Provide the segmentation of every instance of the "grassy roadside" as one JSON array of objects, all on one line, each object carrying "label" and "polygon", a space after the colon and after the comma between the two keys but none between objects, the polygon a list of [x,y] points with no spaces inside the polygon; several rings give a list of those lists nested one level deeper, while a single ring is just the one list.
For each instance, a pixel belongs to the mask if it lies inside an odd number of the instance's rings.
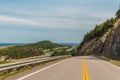
[{"label": "grassy roadside", "polygon": [[102,59],[111,63],[120,67],[120,60],[115,60],[108,58],[104,56],[100,56],[94,55],[96,57]]},{"label": "grassy roadside", "polygon": [[12,61],[0,61],[0,64],[12,63]]},{"label": "grassy roadside", "polygon": [[15,68],[11,70],[7,70],[0,72],[0,80],[4,80],[10,76],[17,74],[22,72],[31,70],[37,67],[44,67],[48,65],[50,65],[54,63],[58,62],[67,58],[72,57],[70,56],[68,57],[54,60],[41,63],[39,63],[35,64],[22,67],[18,68]]}]

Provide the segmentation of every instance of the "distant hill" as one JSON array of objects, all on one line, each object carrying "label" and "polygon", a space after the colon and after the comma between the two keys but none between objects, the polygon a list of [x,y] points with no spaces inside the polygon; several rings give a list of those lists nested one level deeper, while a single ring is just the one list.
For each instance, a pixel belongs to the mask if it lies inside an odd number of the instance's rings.
[{"label": "distant hill", "polygon": [[119,20],[120,16],[119,18],[118,13],[117,11],[117,17],[106,20],[106,21],[99,25],[96,25],[95,28],[86,34],[85,35],[83,40],[80,44],[78,49],[78,53],[75,55],[101,55],[111,58],[116,59],[120,59],[120,18]]},{"label": "distant hill", "polygon": [[47,40],[43,41],[42,41],[32,44],[26,46],[33,46],[37,48],[48,49],[52,49],[58,47],[65,46],[63,45],[57,44]]},{"label": "distant hill", "polygon": [[46,49],[52,49],[63,46],[64,45],[61,45],[54,43],[50,41],[44,40],[46,41],[42,41],[35,43],[31,44],[23,45],[14,46],[10,47],[0,50],[0,56],[6,56],[8,58],[15,59],[19,59],[29,57],[35,56],[44,55],[44,54],[43,50]]}]

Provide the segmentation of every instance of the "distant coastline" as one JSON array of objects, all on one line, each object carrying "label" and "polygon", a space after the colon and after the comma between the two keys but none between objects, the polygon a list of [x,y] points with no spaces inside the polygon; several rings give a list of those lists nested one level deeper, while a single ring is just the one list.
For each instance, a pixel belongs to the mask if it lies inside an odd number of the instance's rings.
[{"label": "distant coastline", "polygon": [[29,43],[0,43],[0,46],[7,46],[18,45],[31,44]]}]

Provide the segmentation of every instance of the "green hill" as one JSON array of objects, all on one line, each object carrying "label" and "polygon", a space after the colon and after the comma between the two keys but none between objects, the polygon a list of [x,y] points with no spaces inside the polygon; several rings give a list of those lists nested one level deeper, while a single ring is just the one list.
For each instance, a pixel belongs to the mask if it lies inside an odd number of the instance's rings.
[{"label": "green hill", "polygon": [[58,47],[62,47],[62,45],[59,45],[50,41],[44,40],[46,41],[41,41],[36,43],[25,45],[21,45],[10,47],[0,50],[0,56],[6,56],[7,58],[14,59],[18,59],[25,58],[29,57],[36,56],[44,55],[44,52],[43,51],[48,49],[51,50]]},{"label": "green hill", "polygon": [[35,46],[37,48],[48,49],[52,49],[57,47],[61,47],[63,45],[59,45],[50,41],[44,40],[46,41],[41,41],[37,43],[29,45],[30,46]]}]

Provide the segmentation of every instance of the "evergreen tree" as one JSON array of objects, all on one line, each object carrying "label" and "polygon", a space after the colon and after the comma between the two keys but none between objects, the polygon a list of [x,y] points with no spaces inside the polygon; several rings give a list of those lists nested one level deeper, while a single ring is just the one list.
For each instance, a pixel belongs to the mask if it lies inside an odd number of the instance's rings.
[{"label": "evergreen tree", "polygon": [[116,17],[119,18],[120,18],[120,7],[119,9],[116,13]]}]

